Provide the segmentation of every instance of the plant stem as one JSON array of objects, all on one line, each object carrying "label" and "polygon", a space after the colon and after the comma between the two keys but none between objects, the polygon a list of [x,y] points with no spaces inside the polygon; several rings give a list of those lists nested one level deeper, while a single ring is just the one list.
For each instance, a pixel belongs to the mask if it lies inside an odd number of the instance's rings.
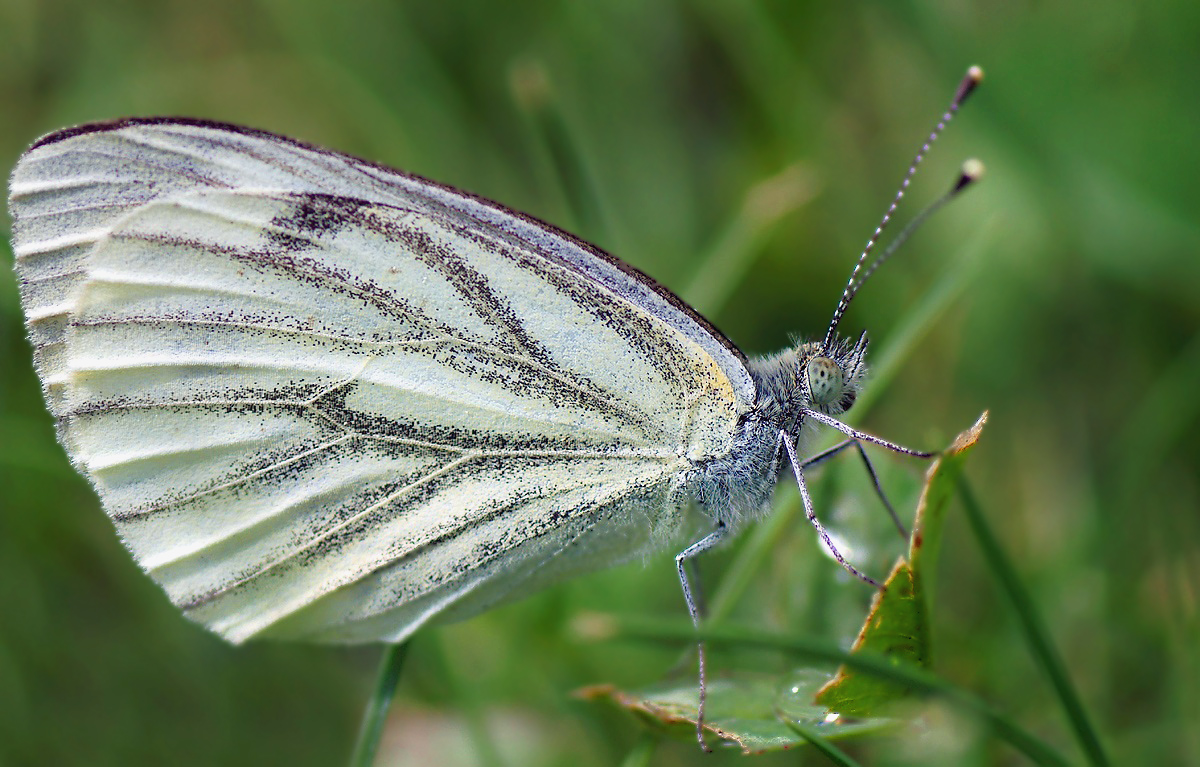
[{"label": "plant stem", "polygon": [[385,646],[374,691],[364,712],[360,731],[350,763],[351,767],[371,767],[374,761],[389,707],[402,670],[408,647],[408,642]]}]

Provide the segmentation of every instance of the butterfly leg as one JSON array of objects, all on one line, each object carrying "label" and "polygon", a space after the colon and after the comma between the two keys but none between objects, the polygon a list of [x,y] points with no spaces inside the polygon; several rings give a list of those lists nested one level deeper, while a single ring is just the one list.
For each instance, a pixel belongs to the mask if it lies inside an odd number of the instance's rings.
[{"label": "butterfly leg", "polygon": [[878,475],[860,441],[854,438],[849,438],[818,454],[805,460],[801,465],[801,469],[806,469],[820,464],[850,447],[854,447],[858,452],[873,483],[875,491],[891,518],[902,538],[908,539],[908,533],[882,488]]},{"label": "butterfly leg", "polygon": [[860,571],[847,561],[834,544],[830,536],[816,516],[811,496],[804,478],[803,467],[797,456],[794,440],[786,431],[780,431],[779,439],[785,450],[800,492],[807,519],[814,528],[836,560],[849,572],[860,579],[878,588],[882,588],[881,584]]},{"label": "butterfly leg", "polygon": [[853,439],[878,445],[894,452],[920,458],[932,458],[936,453],[915,450],[856,429],[834,418],[816,410],[806,408],[801,413],[802,417],[809,418],[841,431],[849,437]]},{"label": "butterfly leg", "polygon": [[[724,522],[718,521],[714,531],[700,540],[692,544],[676,556],[677,569],[688,610],[695,627],[699,630],[704,608],[700,602],[698,588],[694,590],[693,585],[688,573],[688,569],[695,557],[719,545],[728,536],[728,528]],[[710,751],[704,739],[703,727],[706,699],[706,660],[705,645],[703,641],[697,642],[699,681],[697,728],[697,738],[701,747],[706,751]],[[695,573],[696,586],[699,587],[699,575]]]}]

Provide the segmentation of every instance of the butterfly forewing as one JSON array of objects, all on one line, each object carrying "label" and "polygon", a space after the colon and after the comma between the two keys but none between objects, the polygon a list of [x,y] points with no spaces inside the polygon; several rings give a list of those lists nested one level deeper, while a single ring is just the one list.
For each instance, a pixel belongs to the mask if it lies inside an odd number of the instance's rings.
[{"label": "butterfly forewing", "polygon": [[447,216],[462,216],[469,226],[490,228],[526,242],[532,250],[583,274],[659,318],[707,352],[733,384],[738,401],[754,399],[754,386],[735,347],[671,294],[613,258],[555,228],[497,204],[424,179],[262,131],[200,121],[151,118],[72,128],[43,138],[23,156],[10,181],[10,210],[14,217],[16,264],[39,371],[49,383],[57,369],[53,344],[61,340],[75,287],[82,276],[91,245],[122,215],[153,200],[204,189],[255,189],[288,192],[308,192],[365,200]]},{"label": "butterfly forewing", "polygon": [[14,173],[11,204],[23,300],[49,400],[71,459],[93,480],[111,517],[138,560],[188,614],[235,641],[262,634],[341,640],[398,639],[432,617],[460,617],[563,576],[629,558],[677,525],[684,473],[693,462],[729,453],[738,419],[753,403],[753,384],[728,344],[656,285],[552,228],[448,188],[266,134],[213,126],[158,121],[61,134],[35,145]]}]

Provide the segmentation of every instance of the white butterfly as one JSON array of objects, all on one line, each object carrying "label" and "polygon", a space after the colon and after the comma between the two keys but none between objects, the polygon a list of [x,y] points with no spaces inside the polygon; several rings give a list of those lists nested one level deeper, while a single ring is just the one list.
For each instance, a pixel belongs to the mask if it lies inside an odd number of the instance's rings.
[{"label": "white butterfly", "polygon": [[483,199],[381,166],[261,131],[186,119],[135,119],[63,130],[39,140],[21,159],[10,180],[16,266],[37,368],[62,441],[76,467],[92,481],[128,549],[186,615],[234,642],[261,636],[339,642],[400,641],[431,619],[459,619],[571,575],[629,559],[672,538],[692,500],[713,520],[712,532],[677,557],[689,609],[699,617],[683,564],[765,509],[785,461],[805,487],[794,445],[819,422],[895,448],[833,420],[854,402],[864,371],[865,335],[854,344],[835,339],[834,328],[857,286],[853,278],[826,340],[751,361],[686,304],[636,270],[556,228]]}]

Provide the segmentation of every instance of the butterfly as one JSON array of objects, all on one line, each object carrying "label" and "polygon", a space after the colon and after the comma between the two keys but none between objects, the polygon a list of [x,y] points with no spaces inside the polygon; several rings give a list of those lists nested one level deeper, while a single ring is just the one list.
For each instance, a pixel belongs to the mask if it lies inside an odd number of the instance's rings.
[{"label": "butterfly", "polygon": [[779,475],[790,468],[815,525],[797,446],[821,424],[902,452],[924,455],[855,430],[836,419],[852,406],[865,374],[866,337],[838,338],[837,324],[865,275],[852,277],[825,338],[752,360],[683,301],[639,271],[549,224],[449,186],[263,131],[191,119],[145,118],[79,126],[45,136],[24,153],[11,178],[10,197],[16,270],[36,368],[61,441],[75,467],[91,481],[126,548],[184,614],[233,642],[266,637],[332,642],[402,641],[427,622],[464,618],[567,577],[638,557],[675,539],[692,503],[710,519],[711,531],[676,557],[690,615],[701,619],[686,564],[768,509]]}]

